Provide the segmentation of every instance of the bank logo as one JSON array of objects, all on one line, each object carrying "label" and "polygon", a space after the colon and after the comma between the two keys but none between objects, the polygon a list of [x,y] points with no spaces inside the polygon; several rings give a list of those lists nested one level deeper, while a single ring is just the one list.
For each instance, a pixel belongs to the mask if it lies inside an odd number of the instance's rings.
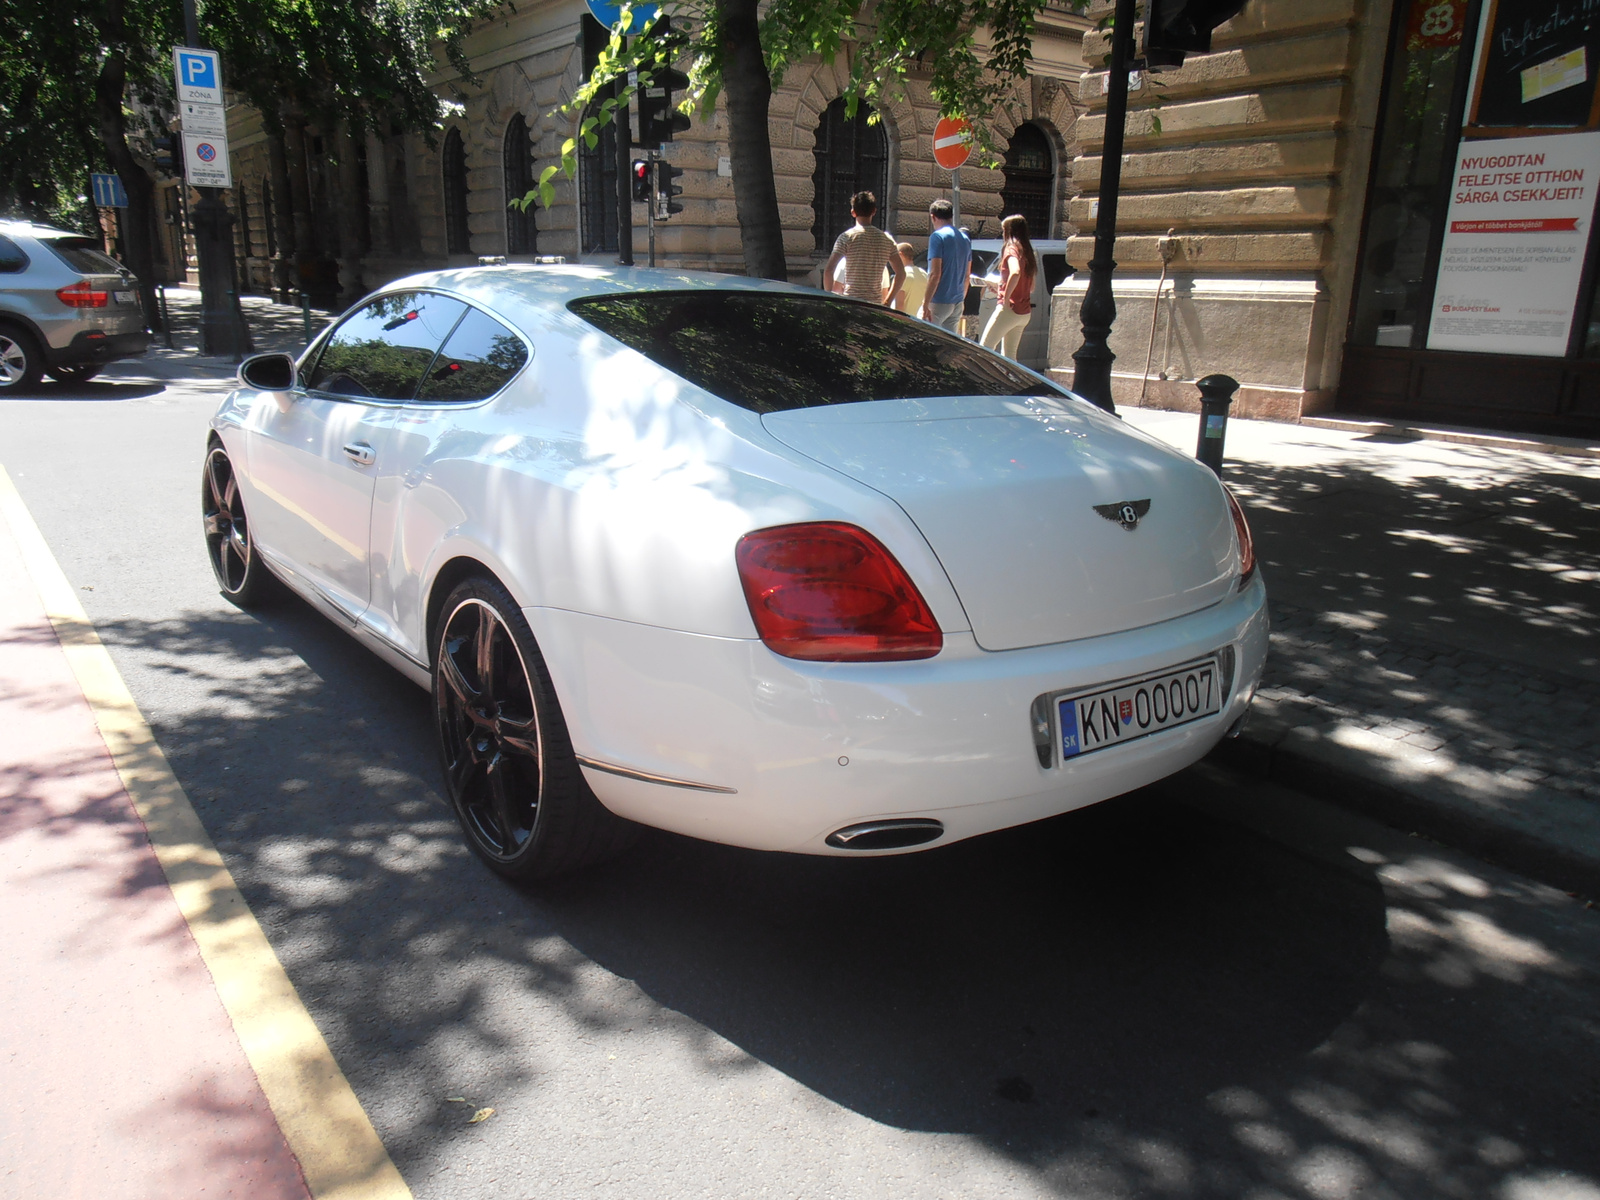
[{"label": "bank logo", "polygon": [[1102,505],[1094,505],[1094,510],[1104,518],[1119,524],[1126,531],[1134,530],[1143,516],[1147,514],[1151,506],[1151,499],[1142,499]]}]

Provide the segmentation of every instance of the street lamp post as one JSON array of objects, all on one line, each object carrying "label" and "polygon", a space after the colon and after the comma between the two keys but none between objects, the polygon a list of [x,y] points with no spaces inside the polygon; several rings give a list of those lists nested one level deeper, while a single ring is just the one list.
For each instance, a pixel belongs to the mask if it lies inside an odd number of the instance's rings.
[{"label": "street lamp post", "polygon": [[[232,237],[234,219],[221,199],[221,189],[214,187],[198,187],[199,200],[192,210],[191,223],[194,234],[201,296],[200,351],[203,355],[239,360],[252,349],[251,339],[239,307]],[[188,48],[201,49],[195,0],[184,0],[185,40]]]},{"label": "street lamp post", "polygon": [[1089,264],[1090,278],[1080,309],[1083,343],[1073,356],[1075,366],[1073,391],[1109,412],[1116,412],[1111,391],[1111,368],[1115,357],[1107,342],[1117,313],[1111,278],[1117,264],[1114,258],[1118,196],[1122,163],[1130,63],[1132,58],[1135,0],[1116,0],[1108,77],[1108,96],[1095,229],[1094,254]]}]

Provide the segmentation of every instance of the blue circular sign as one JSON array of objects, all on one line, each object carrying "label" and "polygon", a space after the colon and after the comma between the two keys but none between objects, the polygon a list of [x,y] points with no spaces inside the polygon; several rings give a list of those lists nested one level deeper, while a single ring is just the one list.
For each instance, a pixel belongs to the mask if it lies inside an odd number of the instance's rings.
[{"label": "blue circular sign", "polygon": [[[588,9],[595,19],[608,29],[614,29],[620,19],[621,4],[607,3],[602,0],[586,0]],[[629,34],[637,34],[646,22],[656,15],[660,5],[651,3],[635,3],[632,8],[632,18]]]}]

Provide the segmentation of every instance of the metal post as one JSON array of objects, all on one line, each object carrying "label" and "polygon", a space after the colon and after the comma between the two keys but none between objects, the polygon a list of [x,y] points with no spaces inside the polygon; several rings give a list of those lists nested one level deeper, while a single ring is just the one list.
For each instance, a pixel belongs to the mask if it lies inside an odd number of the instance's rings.
[{"label": "metal post", "polygon": [[169,350],[174,348],[172,329],[164,282],[157,284],[161,323],[164,329],[166,345]]},{"label": "metal post", "polygon": [[1116,265],[1114,257],[1117,209],[1123,152],[1130,60],[1132,56],[1135,0],[1116,0],[1108,77],[1109,87],[1096,224],[1094,255],[1089,264],[1091,278],[1080,309],[1084,341],[1073,356],[1075,364],[1073,391],[1109,412],[1116,412],[1111,392],[1111,373],[1115,355],[1109,347],[1109,336],[1117,313],[1111,279]]},{"label": "metal post", "polygon": [[631,151],[632,147],[630,105],[619,102],[626,96],[627,86],[625,78],[619,77],[614,84],[614,93],[619,101],[613,116],[616,147],[616,179],[618,214],[619,266],[634,266],[632,237]]},{"label": "metal post", "polygon": [[657,165],[659,161],[659,151],[649,150],[646,157],[649,162],[650,189],[651,193],[647,209],[648,229],[648,265],[653,269],[656,265],[656,210],[659,203]]},{"label": "metal post", "polygon": [[960,183],[960,168],[955,168],[951,170],[952,216],[951,224],[956,228],[960,228],[960,200],[961,196]]},{"label": "metal post", "polygon": [[[250,337],[233,290],[235,274],[232,239],[233,218],[222,201],[220,188],[202,187],[196,189],[200,197],[192,212],[191,225],[195,239],[201,295],[200,351],[203,355],[239,359],[251,349]],[[184,0],[186,46],[201,49],[195,0]]]},{"label": "metal post", "polygon": [[1201,394],[1201,418],[1196,457],[1220,478],[1223,472],[1224,445],[1229,406],[1239,386],[1238,381],[1224,374],[1212,374],[1198,380],[1196,385]]}]

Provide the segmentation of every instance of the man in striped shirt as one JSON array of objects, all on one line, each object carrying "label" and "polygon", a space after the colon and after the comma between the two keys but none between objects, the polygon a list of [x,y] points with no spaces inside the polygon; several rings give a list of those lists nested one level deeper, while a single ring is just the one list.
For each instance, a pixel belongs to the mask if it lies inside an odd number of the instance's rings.
[{"label": "man in striped shirt", "polygon": [[[905,281],[905,269],[895,243],[889,235],[871,224],[877,209],[876,197],[869,190],[854,193],[851,199],[851,211],[857,223],[839,235],[824,271],[824,282],[828,291],[839,291],[834,273],[841,258],[845,265],[844,294],[852,298],[892,305]],[[882,281],[886,266],[893,272],[892,282],[886,293]]]}]

